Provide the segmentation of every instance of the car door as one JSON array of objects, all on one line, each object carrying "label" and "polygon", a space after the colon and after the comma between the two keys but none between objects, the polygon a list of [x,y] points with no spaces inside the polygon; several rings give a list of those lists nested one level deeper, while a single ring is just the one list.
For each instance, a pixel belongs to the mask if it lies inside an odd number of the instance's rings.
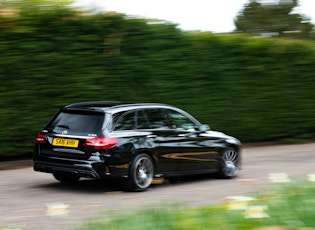
[{"label": "car door", "polygon": [[[111,135],[120,140],[121,144],[118,155],[123,157],[116,157],[115,159],[111,159],[115,165],[119,164],[118,161],[122,159],[132,161],[134,154],[147,152],[152,153],[156,163],[156,174],[174,173],[178,171],[180,166],[177,159],[173,158],[169,154],[175,151],[174,148],[175,148],[178,137],[174,129],[171,129],[169,120],[167,119],[166,115],[162,110],[153,108],[154,109],[138,109],[131,111],[123,112],[115,114],[113,118],[114,127]],[[132,151],[132,155],[128,153]],[[125,165],[125,162],[121,163]],[[128,151],[124,150],[128,149]]]},{"label": "car door", "polygon": [[141,129],[149,132],[149,135],[147,135],[147,143],[151,143],[152,147],[151,150],[156,160],[156,173],[159,174],[159,173],[164,174],[175,173],[180,170],[180,166],[178,163],[178,159],[172,157],[172,153],[176,151],[178,143],[179,138],[176,133],[174,129],[172,129],[171,124],[163,110],[158,108],[153,108],[149,109],[139,110],[137,114],[137,129],[141,130]]},{"label": "car door", "polygon": [[[157,167],[157,173],[172,174],[186,174],[191,172],[195,172],[209,170],[214,167],[216,160],[217,153],[211,144],[213,140],[212,140],[207,137],[199,135],[200,133],[196,131],[195,127],[201,124],[200,123],[188,115],[177,111],[165,108],[145,109],[144,114],[149,123],[148,126],[151,134],[149,136],[154,144],[154,153],[158,160]],[[138,119],[140,119],[139,114],[138,115]]]},{"label": "car door", "polygon": [[179,171],[183,172],[201,172],[210,170],[215,167],[218,157],[218,150],[216,146],[217,139],[210,138],[209,136],[201,135],[203,133],[197,129],[201,124],[189,115],[181,111],[174,110],[170,109],[165,109],[165,113],[166,113],[174,131],[173,135],[177,136],[176,141],[172,144],[178,148],[174,148],[171,154],[172,158],[177,159],[179,166]]}]

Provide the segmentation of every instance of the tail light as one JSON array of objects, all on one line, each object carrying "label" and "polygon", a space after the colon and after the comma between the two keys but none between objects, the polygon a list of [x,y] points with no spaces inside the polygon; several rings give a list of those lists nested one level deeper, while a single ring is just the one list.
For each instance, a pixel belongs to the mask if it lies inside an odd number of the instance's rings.
[{"label": "tail light", "polygon": [[36,135],[35,140],[35,144],[39,144],[44,143],[46,142],[48,138],[47,139],[47,135],[41,132],[40,132]]},{"label": "tail light", "polygon": [[103,138],[95,137],[97,138],[86,139],[84,143],[85,146],[88,147],[93,147],[95,149],[108,149],[118,144],[118,140],[114,138]]}]

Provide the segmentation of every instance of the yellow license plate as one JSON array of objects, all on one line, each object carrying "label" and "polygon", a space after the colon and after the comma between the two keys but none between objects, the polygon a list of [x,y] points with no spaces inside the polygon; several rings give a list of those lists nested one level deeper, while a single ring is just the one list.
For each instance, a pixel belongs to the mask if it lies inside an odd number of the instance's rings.
[{"label": "yellow license plate", "polygon": [[52,145],[53,144],[55,146],[73,147],[78,147],[79,141],[80,140],[70,139],[58,138],[54,138],[53,141]]}]

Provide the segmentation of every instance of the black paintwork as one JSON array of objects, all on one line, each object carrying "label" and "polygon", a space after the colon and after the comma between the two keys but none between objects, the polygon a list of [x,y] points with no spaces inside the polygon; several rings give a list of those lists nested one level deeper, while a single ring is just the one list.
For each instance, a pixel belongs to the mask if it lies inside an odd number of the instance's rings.
[{"label": "black paintwork", "polygon": [[[38,171],[51,173],[62,172],[71,172],[77,174],[82,177],[97,178],[103,178],[109,176],[127,177],[131,163],[137,154],[145,153],[152,157],[155,167],[155,177],[164,177],[211,172],[218,171],[222,152],[227,148],[231,146],[239,150],[240,146],[240,142],[235,138],[216,131],[208,130],[198,121],[190,115],[183,111],[172,106],[161,104],[121,104],[117,102],[86,102],[69,105],[63,108],[58,112],[41,132],[47,135],[48,139],[45,143],[39,143],[35,144],[34,158],[34,170]],[[174,111],[188,118],[194,125],[194,129],[179,129],[174,127],[160,128],[152,128],[125,130],[114,130],[113,118],[117,115],[122,116],[127,113],[137,111],[142,111],[147,109],[159,109],[164,112],[167,111]],[[69,112],[72,114],[80,113],[91,115],[100,116],[102,123],[99,128],[94,131],[85,132],[78,130],[74,130],[66,124],[62,124],[55,127],[53,124],[59,113]],[[110,149],[100,150],[84,146],[84,141],[95,136],[102,137],[114,138],[118,140],[118,144]],[[80,141],[77,148],[67,147],[61,147],[53,146],[52,142],[55,137],[75,139]],[[140,112],[135,112],[139,117]]]}]

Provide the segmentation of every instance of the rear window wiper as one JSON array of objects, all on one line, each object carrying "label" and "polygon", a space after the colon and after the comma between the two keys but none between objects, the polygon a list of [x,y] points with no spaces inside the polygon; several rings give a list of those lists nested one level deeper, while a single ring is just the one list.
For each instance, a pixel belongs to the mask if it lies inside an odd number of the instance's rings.
[{"label": "rear window wiper", "polygon": [[69,129],[71,128],[67,125],[58,125],[55,127],[61,127],[62,128]]}]

